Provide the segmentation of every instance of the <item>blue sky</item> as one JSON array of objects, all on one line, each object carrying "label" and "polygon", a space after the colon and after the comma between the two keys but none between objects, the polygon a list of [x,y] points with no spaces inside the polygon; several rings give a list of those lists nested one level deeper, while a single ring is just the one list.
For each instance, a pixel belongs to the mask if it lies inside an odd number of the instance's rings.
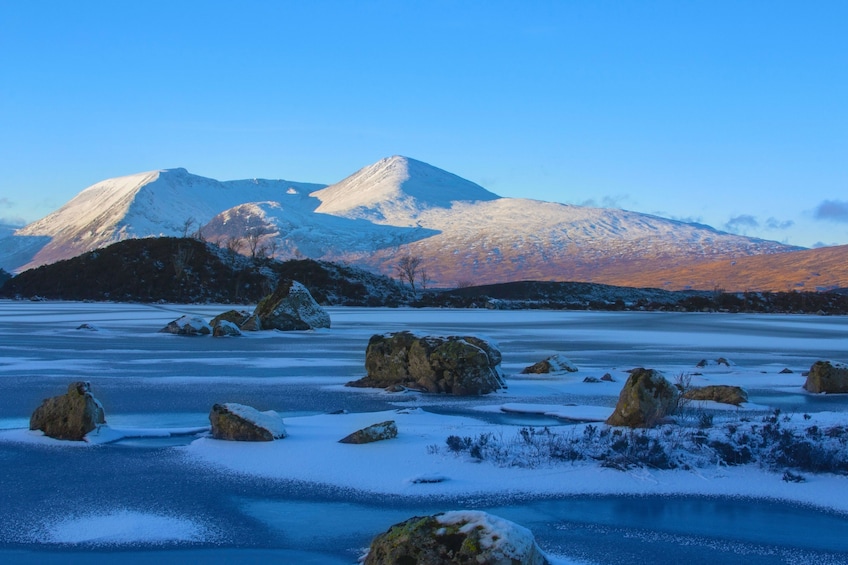
[{"label": "blue sky", "polygon": [[422,160],[478,183],[503,196],[616,207],[705,223],[721,229],[806,246],[848,242],[848,2],[594,1],[309,1],[22,1],[0,0],[0,221],[25,223],[43,217],[98,180],[154,169],[178,167],[221,180],[258,177],[332,183],[381,158],[399,154]]}]

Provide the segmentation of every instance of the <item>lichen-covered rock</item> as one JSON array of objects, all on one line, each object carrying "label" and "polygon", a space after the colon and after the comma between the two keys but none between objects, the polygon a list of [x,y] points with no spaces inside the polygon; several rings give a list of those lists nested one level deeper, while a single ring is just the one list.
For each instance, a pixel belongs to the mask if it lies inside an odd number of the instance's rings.
[{"label": "lichen-covered rock", "polygon": [[577,372],[578,368],[567,358],[559,354],[556,354],[523,369],[520,374],[543,374],[559,372]]},{"label": "lichen-covered rock", "polygon": [[811,367],[804,385],[804,389],[813,393],[848,393],[848,367],[844,364],[838,363],[834,364],[829,361],[817,361]]},{"label": "lichen-covered rock", "polygon": [[290,280],[279,283],[274,292],[261,300],[248,320],[242,325],[242,329],[247,331],[258,330],[279,330],[284,331],[305,330],[330,327],[330,316],[313,298],[307,289],[299,282]]},{"label": "lichen-covered rock", "polygon": [[727,385],[710,385],[688,390],[683,393],[682,397],[689,400],[704,401],[711,401],[728,404],[739,405],[748,401],[748,396],[746,391],[740,387]]},{"label": "lichen-covered rock", "polygon": [[372,336],[367,347],[365,361],[367,377],[347,384],[351,386],[386,388],[400,386],[423,391],[459,395],[481,395],[500,389],[504,386],[500,367],[501,355],[495,346],[483,339],[471,336],[451,336],[447,337],[419,336],[406,331],[397,333]]},{"label": "lichen-covered rock", "polygon": [[193,336],[202,335],[209,335],[213,332],[211,326],[204,320],[200,318],[187,316],[183,316],[171,322],[159,331],[162,333],[169,333],[177,335]]},{"label": "lichen-covered rock", "polygon": [[641,427],[651,427],[663,418],[676,410],[679,397],[679,390],[660,373],[652,369],[638,368],[632,371],[620,394],[617,404],[613,413],[606,421],[607,425],[618,426]]},{"label": "lichen-covered rock", "polygon": [[364,565],[395,565],[404,563],[434,565],[484,564],[491,565],[546,565],[548,561],[536,543],[531,532],[526,528],[488,513],[476,511],[455,511],[423,517],[414,517],[393,526],[386,532],[375,537],[364,560]]},{"label": "lichen-covered rock", "polygon": [[46,435],[57,439],[81,441],[85,435],[101,424],[105,424],[105,416],[101,403],[90,393],[90,382],[80,381],[71,383],[66,394],[45,399],[41,405],[31,414],[30,425],[30,430],[40,430]]},{"label": "lichen-covered rock", "polygon": [[211,425],[212,438],[235,441],[270,441],[286,437],[286,432],[282,417],[275,411],[260,412],[252,407],[236,403],[227,403],[223,404],[215,404],[210,412],[209,418]]},{"label": "lichen-covered rock", "polygon": [[338,441],[339,443],[356,444],[361,444],[370,443],[383,440],[395,438],[398,434],[396,423],[392,420],[368,426],[353,433]]}]

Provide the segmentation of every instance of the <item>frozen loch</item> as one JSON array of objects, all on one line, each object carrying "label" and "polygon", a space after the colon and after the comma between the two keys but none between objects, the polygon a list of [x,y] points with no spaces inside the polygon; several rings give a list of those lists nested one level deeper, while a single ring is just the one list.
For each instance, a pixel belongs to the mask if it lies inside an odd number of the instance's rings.
[{"label": "frozen loch", "polygon": [[[848,395],[806,393],[803,374],[816,360],[848,361],[848,319],[822,316],[328,308],[333,328],[295,332],[255,332],[227,338],[173,336],[157,330],[184,314],[209,319],[232,306],[108,304],[0,301],[0,563],[183,563],[193,558],[212,563],[357,563],[373,537],[407,518],[451,511],[485,511],[530,529],[551,563],[811,563],[848,563],[848,476],[843,465],[848,437]],[[406,330],[431,335],[475,335],[498,345],[507,389],[472,397],[345,387],[345,383],[364,377],[364,353],[371,335]],[[685,401],[674,416],[649,430],[612,429],[602,422],[612,413],[631,368],[654,368],[681,386],[734,385],[747,391],[747,401],[735,406],[709,401]],[[87,381],[105,411],[106,424],[79,442],[55,440],[28,429],[30,413],[47,397],[61,394],[73,381]],[[285,423],[285,438],[262,442],[218,441],[209,435],[209,411],[217,403],[234,403],[277,413]],[[397,437],[361,445],[338,443],[347,434],[391,419],[397,425]],[[578,370],[522,375],[523,369],[557,354],[567,358]]]}]

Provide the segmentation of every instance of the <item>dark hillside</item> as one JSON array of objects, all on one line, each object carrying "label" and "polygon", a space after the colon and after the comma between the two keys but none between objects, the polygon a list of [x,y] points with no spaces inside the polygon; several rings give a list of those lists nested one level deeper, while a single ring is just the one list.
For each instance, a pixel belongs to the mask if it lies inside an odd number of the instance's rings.
[{"label": "dark hillside", "polygon": [[161,301],[191,303],[254,303],[270,292],[283,277],[304,283],[319,303],[352,305],[397,304],[405,300],[405,290],[390,279],[353,268],[310,260],[297,260],[282,263],[267,259],[250,259],[194,239],[162,237],[126,240],[76,257],[26,271],[6,281],[0,290],[0,296],[29,298],[37,296],[48,299],[147,302]]}]

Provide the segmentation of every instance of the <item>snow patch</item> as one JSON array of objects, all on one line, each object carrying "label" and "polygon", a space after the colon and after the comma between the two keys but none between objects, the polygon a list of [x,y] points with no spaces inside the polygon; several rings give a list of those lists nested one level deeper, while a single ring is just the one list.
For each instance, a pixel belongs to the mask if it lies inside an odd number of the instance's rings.
[{"label": "snow patch", "polygon": [[100,513],[92,513],[64,518],[54,522],[45,523],[32,534],[32,541],[51,544],[92,545],[106,545],[149,544],[158,545],[184,542],[208,542],[217,537],[210,528],[192,519],[163,514],[137,511],[125,509],[117,509]]}]

